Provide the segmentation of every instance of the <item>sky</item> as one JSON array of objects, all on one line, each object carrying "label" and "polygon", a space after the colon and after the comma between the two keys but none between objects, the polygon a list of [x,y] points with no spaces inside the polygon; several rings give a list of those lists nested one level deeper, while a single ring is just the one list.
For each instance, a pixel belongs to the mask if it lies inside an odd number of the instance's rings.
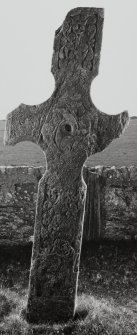
[{"label": "sky", "polygon": [[38,104],[48,99],[53,92],[55,84],[53,76],[50,71],[53,48],[54,35],[55,31],[62,23],[68,11],[73,8],[78,7],[103,7],[105,11],[103,36],[100,65],[99,73],[92,83],[91,88],[91,97],[95,105],[102,111],[109,114],[117,114],[124,110],[128,110],[130,116],[137,116],[137,0],[61,0],[0,0],[0,119],[5,119],[7,114],[14,109],[21,103],[30,104]]}]

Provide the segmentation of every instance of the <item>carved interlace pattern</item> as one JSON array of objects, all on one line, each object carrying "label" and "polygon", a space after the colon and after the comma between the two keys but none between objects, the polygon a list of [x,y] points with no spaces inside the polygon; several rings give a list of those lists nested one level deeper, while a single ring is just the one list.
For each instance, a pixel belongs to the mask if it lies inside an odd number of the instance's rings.
[{"label": "carved interlace pattern", "polygon": [[75,299],[77,292],[77,284],[83,227],[84,207],[86,196],[86,187],[82,175],[82,168],[86,159],[90,154],[104,149],[112,140],[120,135],[128,120],[127,112],[122,113],[122,115],[112,116],[101,113],[93,104],[90,97],[90,86],[92,79],[98,74],[103,24],[103,10],[96,8],[77,8],[69,12],[62,26],[56,31],[52,67],[56,83],[55,89],[51,97],[45,102],[37,106],[20,105],[16,110],[9,114],[6,127],[7,133],[6,144],[15,144],[21,141],[30,140],[40,145],[46,156],[47,168],[39,184],[37,201],[35,227],[33,251],[31,267],[27,313],[28,320],[34,323],[40,322],[68,320],[74,316],[75,308]]},{"label": "carved interlace pattern", "polygon": [[69,64],[77,66],[79,65],[83,68],[87,70],[91,71],[93,67],[94,52],[96,39],[97,25],[97,14],[89,14],[81,12],[74,15],[68,15],[63,25],[56,31],[54,47],[53,64],[57,63],[56,64],[56,71],[58,67],[58,69],[65,68]]}]

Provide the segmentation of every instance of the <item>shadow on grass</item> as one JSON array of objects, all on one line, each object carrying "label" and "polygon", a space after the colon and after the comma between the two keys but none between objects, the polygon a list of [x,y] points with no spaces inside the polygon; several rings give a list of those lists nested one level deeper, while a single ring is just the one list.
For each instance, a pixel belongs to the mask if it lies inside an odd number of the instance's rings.
[{"label": "shadow on grass", "polygon": [[63,335],[90,335],[94,334],[105,335],[133,335],[137,334],[137,271],[136,267],[137,257],[137,244],[135,241],[127,242],[115,242],[102,241],[98,243],[88,243],[83,245],[82,250],[80,269],[78,295],[78,303],[75,318],[64,324],[44,325],[30,325],[20,317],[21,310],[26,306],[27,292],[31,253],[31,245],[23,247],[0,248],[0,279],[1,285],[0,298],[0,334],[3,335],[50,335],[54,334]]},{"label": "shadow on grass", "polygon": [[30,244],[23,246],[10,246],[12,247],[6,246],[0,246],[0,283],[1,287],[12,287],[17,285],[25,287],[28,286],[29,274],[30,265],[31,259],[32,248],[32,244],[30,242]]},{"label": "shadow on grass", "polygon": [[66,323],[49,325],[51,324],[41,325],[30,325],[24,320],[20,317],[20,313],[26,302],[24,298],[14,292],[9,290],[9,292],[3,291],[3,297],[5,294],[6,300],[7,305],[7,301],[10,306],[10,310],[5,309],[5,315],[3,314],[0,325],[0,334],[3,335],[46,335],[87,335],[122,335],[120,334],[129,335],[133,335],[137,334],[137,314],[133,314],[130,310],[114,304],[114,302],[103,299],[97,300],[92,296],[83,294],[78,297],[78,304],[76,316],[74,320],[70,320]]}]

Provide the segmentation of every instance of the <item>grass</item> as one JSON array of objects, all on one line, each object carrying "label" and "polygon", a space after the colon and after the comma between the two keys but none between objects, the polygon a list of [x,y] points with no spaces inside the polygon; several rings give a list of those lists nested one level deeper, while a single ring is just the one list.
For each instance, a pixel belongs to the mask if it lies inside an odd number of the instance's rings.
[{"label": "grass", "polygon": [[110,166],[114,166],[118,167],[125,166],[137,165],[137,157],[136,153],[137,147],[137,119],[131,119],[129,125],[125,131],[120,138],[113,141],[105,150],[90,157],[87,161],[87,166],[94,166],[99,165]]},{"label": "grass", "polygon": [[[137,165],[137,157],[136,153],[137,143],[137,119],[131,119],[130,123],[124,134],[118,139],[112,142],[102,153],[98,153],[92,156],[87,160],[86,165],[89,166],[101,165],[110,166],[117,166],[117,167],[126,165],[127,166],[133,165]],[[17,166],[21,165],[44,166],[45,164],[45,159],[42,150],[36,144],[29,142],[23,142],[18,144],[14,147],[4,147],[3,143],[4,131],[4,122],[0,120],[0,165],[12,165]]]},{"label": "grass", "polygon": [[[77,335],[81,334],[86,335],[92,334],[111,335],[118,335],[125,334],[123,335],[131,334],[129,335],[137,334],[137,316],[129,309],[123,307],[119,307],[115,305],[113,301],[108,302],[108,301],[104,299],[98,300],[93,297],[89,295],[84,294],[78,298],[78,310],[79,316],[81,311],[86,310],[86,317],[83,319],[79,317],[79,320],[74,321],[70,321],[66,324],[43,325],[38,326],[36,325],[30,325],[24,320],[19,316],[20,306],[24,308],[24,300],[22,303],[22,297],[12,294],[13,299],[14,300],[10,303],[16,305],[9,315],[5,315],[3,321],[0,325],[0,335],[11,335],[48,334],[62,334],[66,335],[73,334]],[[9,292],[9,296],[11,296],[11,292]],[[6,294],[7,297],[7,291]]]},{"label": "grass", "polygon": [[0,335],[29,335],[34,334],[39,335],[50,335],[54,334],[65,335],[122,335],[133,335],[137,334],[137,272],[136,268],[137,254],[137,242],[110,243],[102,240],[102,243],[87,244],[83,246],[82,251],[79,280],[78,298],[77,305],[77,312],[74,320],[69,320],[66,324],[29,325],[21,316],[21,310],[26,306],[27,298],[29,269],[30,265],[31,246],[18,248],[13,247],[9,249],[5,248],[0,248],[0,260],[1,264],[0,273],[0,281],[1,285],[0,296]]}]

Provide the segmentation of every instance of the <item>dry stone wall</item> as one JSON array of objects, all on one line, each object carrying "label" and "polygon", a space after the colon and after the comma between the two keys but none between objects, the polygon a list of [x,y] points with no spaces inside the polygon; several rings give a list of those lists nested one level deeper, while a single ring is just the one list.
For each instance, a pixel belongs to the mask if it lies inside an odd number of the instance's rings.
[{"label": "dry stone wall", "polygon": [[[125,239],[137,239],[137,167],[132,166],[128,168],[126,167],[117,168],[113,167],[106,167],[84,168],[84,177],[88,187],[85,213],[84,234],[83,238],[85,241],[90,240],[96,240],[104,238],[116,240]],[[0,167],[0,245],[4,244],[25,244],[32,240],[34,227],[35,211],[38,183],[44,172],[44,167]]]},{"label": "dry stone wall", "polygon": [[0,244],[17,244],[29,242],[29,241],[33,235],[34,225],[35,209],[38,183],[44,171],[43,167],[38,168],[21,166],[22,167],[0,167]]},{"label": "dry stone wall", "polygon": [[84,171],[85,177],[88,187],[86,210],[85,224],[84,233],[84,239],[89,240],[103,238],[111,239],[115,240],[126,239],[137,239],[137,167],[132,166],[128,168],[126,167],[117,168],[113,167],[100,167],[102,166],[93,168]]}]

